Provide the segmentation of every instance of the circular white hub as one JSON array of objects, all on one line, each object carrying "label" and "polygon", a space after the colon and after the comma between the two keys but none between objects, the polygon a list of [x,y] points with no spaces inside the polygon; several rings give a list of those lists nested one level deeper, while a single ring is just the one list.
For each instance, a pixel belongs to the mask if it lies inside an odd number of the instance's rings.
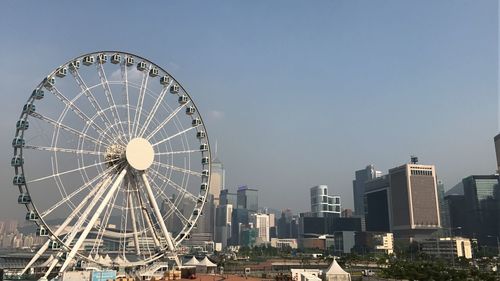
[{"label": "circular white hub", "polygon": [[143,138],[136,138],[131,140],[128,144],[126,148],[126,158],[128,162],[131,166],[137,170],[145,170],[150,167],[153,162],[154,156],[154,151],[152,146],[149,141]]}]

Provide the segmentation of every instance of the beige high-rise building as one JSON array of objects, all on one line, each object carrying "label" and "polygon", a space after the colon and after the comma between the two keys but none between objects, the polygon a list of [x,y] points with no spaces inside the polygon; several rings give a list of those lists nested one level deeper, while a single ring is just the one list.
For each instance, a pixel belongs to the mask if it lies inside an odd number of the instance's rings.
[{"label": "beige high-rise building", "polygon": [[390,215],[392,228],[396,238],[413,238],[428,235],[441,227],[437,188],[436,172],[434,165],[421,165],[412,163],[403,165],[389,170],[389,194],[391,209]]},{"label": "beige high-rise building", "polygon": [[225,185],[225,171],[222,162],[217,158],[216,158],[212,161],[211,165],[210,182],[210,189],[209,193],[213,195],[214,197],[214,202],[215,206],[219,206],[220,196],[220,191],[224,189]]}]

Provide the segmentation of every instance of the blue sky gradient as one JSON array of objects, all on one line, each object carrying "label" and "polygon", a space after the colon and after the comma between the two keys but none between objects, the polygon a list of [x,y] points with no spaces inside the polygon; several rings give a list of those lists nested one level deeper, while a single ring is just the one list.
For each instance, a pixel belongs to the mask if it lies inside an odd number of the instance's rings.
[{"label": "blue sky gradient", "polygon": [[347,1],[100,1],[70,2],[1,1],[0,83],[4,102],[0,112],[1,120],[0,155],[3,161],[0,177],[4,183],[0,199],[0,217],[22,217],[24,211],[14,201],[18,193],[10,183],[13,172],[9,165],[14,125],[25,101],[37,83],[55,67],[82,53],[100,50],[123,50],[145,57],[162,66],[175,76],[191,94],[205,119],[212,143],[218,141],[218,156],[226,166],[227,187],[232,188],[244,183],[260,189],[260,205],[304,211],[309,209],[308,187],[319,184],[328,184],[332,193],[342,195],[343,207],[352,207],[352,181],[355,171],[369,164],[384,172],[408,161],[411,154],[419,156],[423,164],[436,164],[438,175],[448,189],[469,174],[492,174],[495,169],[493,137],[498,131],[498,2],[493,0],[475,1],[402,1],[398,0]]}]

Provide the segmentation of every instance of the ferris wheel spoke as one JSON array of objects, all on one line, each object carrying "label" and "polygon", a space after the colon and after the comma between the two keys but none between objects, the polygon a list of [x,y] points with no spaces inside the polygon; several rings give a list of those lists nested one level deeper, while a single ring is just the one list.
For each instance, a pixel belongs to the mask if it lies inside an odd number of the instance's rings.
[{"label": "ferris wheel spoke", "polygon": [[174,138],[178,136],[182,135],[196,128],[201,125],[199,125],[197,126],[193,126],[188,128],[173,135],[168,137],[168,138],[163,139],[160,141],[151,145],[154,147],[162,143],[169,141]]},{"label": "ferris wheel spoke", "polygon": [[[109,172],[113,170],[114,168],[115,167],[110,167],[105,171],[84,184],[67,196],[60,201],[55,204],[45,211],[40,214],[40,217],[43,218],[50,214],[51,213],[56,209],[73,198],[75,196],[84,190],[91,185],[96,181],[99,179],[103,179],[104,177],[109,176]],[[92,193],[94,192],[89,192]]]},{"label": "ferris wheel spoke", "polygon": [[[94,109],[101,119],[104,124],[111,127],[112,123],[107,116],[90,89],[86,84],[82,77],[77,69],[71,69],[70,67],[70,72],[74,78],[76,82],[80,88],[91,104]],[[115,134],[119,135],[115,128],[114,130]]]},{"label": "ferris wheel spoke", "polygon": [[150,68],[151,70],[151,66],[150,64],[147,70],[148,71],[143,71],[143,78],[142,80],[136,107],[138,109],[138,113],[136,110],[136,113],[134,117],[134,125],[133,123],[134,136],[139,136],[137,135],[137,131],[139,127],[144,101],[144,99],[146,92],[148,81],[149,75],[148,75]]},{"label": "ferris wheel spoke", "polygon": [[[140,256],[141,252],[139,245],[138,231],[137,227],[135,211],[135,205],[134,203],[132,193],[134,192],[130,189],[130,185],[129,176],[127,179],[127,206],[130,213],[132,228],[134,240],[134,245],[136,249],[136,254]],[[126,238],[124,238],[125,239],[125,243],[124,250],[126,247]],[[123,235],[126,236],[126,234]]]},{"label": "ferris wheel spoke", "polygon": [[195,203],[198,198],[198,197],[188,191],[187,189],[183,188],[173,181],[167,177],[158,172],[154,170],[149,170],[159,177],[161,179],[164,181],[178,192],[184,196],[185,195],[191,200]]},{"label": "ferris wheel spoke", "polygon": [[[168,197],[158,185],[153,181],[152,180],[153,184],[152,186],[157,190],[164,202],[166,202],[171,206],[173,211],[171,212],[175,212],[178,217],[185,222],[189,222],[189,221]],[[164,216],[167,217],[168,217],[168,215]]]},{"label": "ferris wheel spoke", "polygon": [[168,247],[168,249],[172,251],[175,250],[174,245],[171,239],[171,237],[168,231],[160,211],[157,204],[154,194],[149,183],[149,181],[145,172],[143,172],[141,176],[143,183],[147,193],[148,199],[149,197],[150,204],[158,220],[165,239],[167,243]]},{"label": "ferris wheel spoke", "polygon": [[107,79],[105,71],[102,63],[98,63],[98,74],[100,78],[105,94],[107,100],[114,120],[114,125],[118,122],[121,128],[121,132],[120,136],[125,133],[118,110],[117,106],[114,100],[111,89],[109,85],[109,81]]},{"label": "ferris wheel spoke", "polygon": [[142,128],[140,129],[139,136],[142,137],[148,128],[150,124],[150,123],[154,118],[158,109],[162,103],[168,89],[172,83],[171,81],[168,85],[163,88],[160,94],[156,100],[152,109],[148,115],[148,116]]},{"label": "ferris wheel spoke", "polygon": [[79,171],[93,167],[99,166],[104,164],[109,163],[113,161],[117,161],[112,159],[113,160],[109,160],[100,162],[85,166],[70,170],[53,174],[51,175],[40,178],[34,179],[27,182],[28,183],[30,184],[36,182],[42,181],[48,179],[61,176],[67,174],[75,172],[79,172]]},{"label": "ferris wheel spoke", "polygon": [[121,74],[122,80],[124,84],[123,87],[123,91],[125,98],[127,113],[127,127],[128,138],[131,139],[131,129],[130,108],[130,104],[128,86],[128,72],[125,60],[121,63]]},{"label": "ferris wheel spoke", "polygon": [[105,130],[104,130],[99,126],[90,118],[84,113],[74,104],[74,100],[70,100],[60,92],[57,88],[57,87],[53,86],[50,90],[54,95],[70,109],[81,119],[85,122],[86,122],[91,126],[98,132],[101,134],[108,135],[106,136],[111,137],[110,134],[109,136]]},{"label": "ferris wheel spoke", "polygon": [[103,142],[87,134],[81,132],[73,128],[58,122],[37,112],[33,112],[29,114],[33,117],[48,123],[52,125],[57,128],[60,128],[78,137],[79,138],[83,138],[91,141],[97,145],[105,145]]},{"label": "ferris wheel spoke", "polygon": [[41,151],[60,152],[76,154],[98,155],[104,155],[104,153],[99,151],[90,151],[86,150],[74,149],[55,147],[36,146],[34,145],[27,145],[23,147],[26,149],[31,149]]},{"label": "ferris wheel spoke", "polygon": [[174,151],[164,152],[156,153],[154,154],[158,156],[162,155],[166,155],[183,154],[187,154],[199,152],[203,152],[205,150],[196,149],[198,150],[190,150],[178,151]]},{"label": "ferris wheel spoke", "polygon": [[64,272],[66,268],[74,257],[89,233],[92,228],[95,224],[97,220],[100,216],[103,210],[109,202],[114,194],[118,189],[122,182],[127,172],[127,169],[123,169],[117,177],[112,186],[109,190],[105,197],[103,198],[101,204],[97,208],[93,214],[92,217],[73,247],[68,256],[61,267],[60,272]]},{"label": "ferris wheel spoke", "polygon": [[97,237],[94,242],[93,248],[92,248],[91,252],[96,252],[94,253],[99,254],[100,241],[102,241],[102,239],[109,223],[109,220],[111,216],[112,211],[115,206],[117,196],[118,198],[118,192],[119,191],[115,192],[111,199],[105,208],[102,218],[97,228]]},{"label": "ferris wheel spoke", "polygon": [[157,133],[164,128],[169,121],[174,117],[176,116],[178,112],[182,110],[189,102],[188,100],[188,102],[178,107],[164,120],[145,138],[148,140],[149,140]]},{"label": "ferris wheel spoke", "polygon": [[142,199],[141,194],[143,192],[139,192],[139,186],[137,181],[135,181],[136,191],[135,189],[135,193],[140,208],[140,212],[139,212],[143,227],[143,231],[140,232],[144,234],[145,241],[146,241],[148,246],[147,247],[148,251],[150,251],[148,242],[149,240],[147,236],[148,229],[149,231],[156,247],[160,247],[159,236],[155,228],[150,215],[147,211],[147,209]]},{"label": "ferris wheel spoke", "polygon": [[202,175],[201,173],[197,172],[191,170],[178,167],[173,165],[162,163],[155,161],[153,161],[153,165],[156,165],[164,168],[169,169],[187,174],[193,175],[196,176],[201,177]]}]

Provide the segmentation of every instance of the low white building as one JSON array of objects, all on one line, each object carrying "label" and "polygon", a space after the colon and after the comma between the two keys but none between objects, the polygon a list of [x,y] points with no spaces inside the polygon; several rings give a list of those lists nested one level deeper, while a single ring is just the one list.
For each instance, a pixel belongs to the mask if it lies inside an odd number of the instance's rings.
[{"label": "low white building", "polygon": [[421,251],[426,254],[441,257],[447,259],[457,258],[460,257],[464,257],[467,259],[472,259],[472,250],[471,243],[470,239],[461,237],[442,237],[440,238],[427,239],[420,241]]},{"label": "low white building", "polygon": [[271,245],[272,247],[281,249],[286,248],[296,249],[298,248],[298,244],[297,239],[290,239],[286,238],[282,239],[278,238],[271,238]]}]

